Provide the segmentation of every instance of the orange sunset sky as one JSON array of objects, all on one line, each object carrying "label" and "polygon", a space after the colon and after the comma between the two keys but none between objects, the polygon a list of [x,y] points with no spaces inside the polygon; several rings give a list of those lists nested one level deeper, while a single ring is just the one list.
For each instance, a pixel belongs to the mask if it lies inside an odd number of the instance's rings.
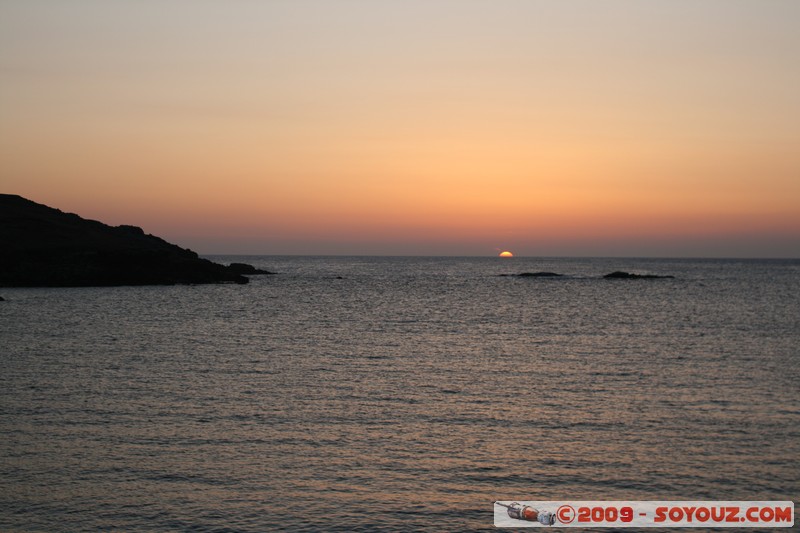
[{"label": "orange sunset sky", "polygon": [[800,2],[792,0],[583,0],[290,0],[71,0],[3,0],[0,4],[0,190],[111,224],[132,224],[199,253],[419,255],[495,255],[506,248],[518,256],[657,256],[800,257]]}]

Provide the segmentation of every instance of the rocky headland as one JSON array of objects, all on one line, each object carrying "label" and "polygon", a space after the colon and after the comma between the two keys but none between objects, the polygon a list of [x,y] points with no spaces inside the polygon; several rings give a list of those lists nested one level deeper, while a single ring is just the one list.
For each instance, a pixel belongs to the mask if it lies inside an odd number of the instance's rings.
[{"label": "rocky headland", "polygon": [[248,283],[247,274],[267,274],[249,265],[237,264],[226,266],[201,258],[194,252],[170,243],[158,237],[147,234],[139,227],[126,225],[114,227],[40,204],[17,195],[0,194],[0,286],[13,287],[45,286],[49,287],[86,286],[151,285],[225,283]]}]

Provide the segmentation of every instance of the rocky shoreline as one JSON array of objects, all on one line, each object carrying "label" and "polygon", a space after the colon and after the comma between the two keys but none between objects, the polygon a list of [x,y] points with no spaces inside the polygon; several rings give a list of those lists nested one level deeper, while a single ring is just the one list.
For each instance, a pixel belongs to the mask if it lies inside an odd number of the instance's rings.
[{"label": "rocky shoreline", "polygon": [[199,257],[197,253],[170,243],[158,237],[147,234],[139,227],[123,225],[114,227],[40,204],[16,195],[0,194],[0,242],[2,246],[0,257],[0,287],[65,287],[231,283],[248,284],[248,275],[272,274],[241,263],[225,266]]}]

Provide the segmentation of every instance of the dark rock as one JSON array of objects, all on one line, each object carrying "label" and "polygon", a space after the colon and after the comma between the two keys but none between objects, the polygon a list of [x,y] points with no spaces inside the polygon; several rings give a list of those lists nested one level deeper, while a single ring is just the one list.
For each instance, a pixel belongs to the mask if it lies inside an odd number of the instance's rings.
[{"label": "dark rock", "polygon": [[227,267],[199,258],[195,252],[173,245],[134,226],[113,227],[36,203],[16,195],[0,194],[0,242],[3,248],[0,258],[0,286],[100,286],[223,283],[248,283],[247,277],[229,271]]},{"label": "dark rock", "polygon": [[636,274],[620,271],[616,271],[605,275],[604,274],[603,278],[608,279],[671,279],[675,276],[667,275],[661,275],[643,274],[645,275]]},{"label": "dark rock", "polygon": [[533,272],[535,273],[528,272],[524,272],[519,274],[500,274],[497,276],[504,277],[561,277],[564,275],[560,274],[551,272]]},{"label": "dark rock", "polygon": [[132,235],[144,236],[145,234],[142,228],[136,226],[128,225],[121,225],[116,227],[118,231],[128,233]]},{"label": "dark rock", "polygon": [[276,273],[256,268],[251,265],[243,263],[231,263],[227,268],[230,273],[242,275],[273,275]]},{"label": "dark rock", "polygon": [[4,298],[0,296],[0,302],[5,301],[5,300]]}]

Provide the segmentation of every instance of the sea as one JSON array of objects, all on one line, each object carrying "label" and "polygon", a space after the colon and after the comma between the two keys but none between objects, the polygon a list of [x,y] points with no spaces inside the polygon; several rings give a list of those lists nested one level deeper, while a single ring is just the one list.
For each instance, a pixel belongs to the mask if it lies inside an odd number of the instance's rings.
[{"label": "sea", "polygon": [[[250,532],[486,531],[493,530],[494,501],[597,500],[800,500],[800,260],[728,260],[716,259],[213,256],[215,262],[246,262],[278,274],[252,277],[250,284],[92,288],[0,288],[0,479],[0,531],[161,531]],[[662,279],[603,279],[613,270],[675,277]],[[545,271],[563,274],[559,277],[519,277],[512,274]]]}]

